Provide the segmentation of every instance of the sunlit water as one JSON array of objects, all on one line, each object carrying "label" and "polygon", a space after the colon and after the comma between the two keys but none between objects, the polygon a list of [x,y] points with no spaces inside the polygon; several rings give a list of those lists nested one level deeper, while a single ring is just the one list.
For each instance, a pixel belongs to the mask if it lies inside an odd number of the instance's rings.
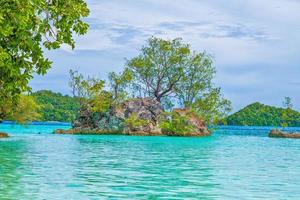
[{"label": "sunlit water", "polygon": [[212,137],[202,138],[156,137],[108,136],[75,136],[50,134],[55,128],[68,128],[68,127],[37,125],[27,127],[6,125],[0,125],[0,131],[5,131],[11,133],[11,139],[0,139],[0,199],[28,200],[33,199],[62,199],[66,200],[75,199],[83,200],[92,199],[247,199],[300,199],[300,140],[292,139],[272,139],[267,137],[268,128],[255,128],[227,127],[217,131]]}]

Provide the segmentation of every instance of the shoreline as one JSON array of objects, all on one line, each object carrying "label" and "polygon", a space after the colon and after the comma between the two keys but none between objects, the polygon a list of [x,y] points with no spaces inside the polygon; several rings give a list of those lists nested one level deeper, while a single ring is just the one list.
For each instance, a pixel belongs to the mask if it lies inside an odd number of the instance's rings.
[{"label": "shoreline", "polygon": [[159,136],[178,137],[208,137],[212,135],[212,133],[206,134],[205,133],[201,134],[197,133],[183,134],[171,134],[153,133],[142,133],[135,132],[137,133],[130,132],[132,133],[125,133],[127,132],[122,133],[121,131],[112,131],[94,130],[82,130],[70,129],[66,130],[60,129],[58,129],[54,131],[53,134],[62,135],[115,135],[134,136]]}]

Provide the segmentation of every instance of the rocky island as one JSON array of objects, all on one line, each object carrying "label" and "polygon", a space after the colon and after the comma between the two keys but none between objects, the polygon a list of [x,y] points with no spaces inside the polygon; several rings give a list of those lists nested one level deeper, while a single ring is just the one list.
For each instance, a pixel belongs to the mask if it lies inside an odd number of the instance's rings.
[{"label": "rocky island", "polygon": [[157,135],[180,136],[207,136],[211,133],[207,130],[206,124],[212,124],[221,119],[228,113],[231,107],[230,102],[222,96],[220,87],[215,87],[212,81],[216,72],[211,57],[204,52],[200,53],[191,50],[190,45],[183,43],[182,39],[166,40],[153,37],[148,40],[148,44],[142,47],[139,55],[127,61],[124,70],[119,73],[111,72],[108,77],[109,83],[92,77],[84,78],[84,76],[76,71],[70,71],[70,86],[74,97],[80,101],[80,111],[70,130],[57,130],[56,134],[114,134],[137,135]]},{"label": "rocky island", "polygon": [[0,138],[8,138],[9,136],[7,133],[1,132],[0,133]]},{"label": "rocky island", "polygon": [[269,137],[276,138],[296,138],[300,139],[300,133],[292,133],[281,131],[277,129],[274,129],[270,131],[269,136]]},{"label": "rocky island", "polygon": [[91,107],[87,105],[81,107],[77,120],[73,124],[72,129],[66,130],[56,130],[55,133],[60,134],[112,134],[135,135],[152,136],[164,135],[169,136],[208,136],[211,134],[208,130],[203,120],[183,109],[174,109],[173,113],[179,117],[185,119],[184,124],[187,132],[183,131],[177,133],[164,127],[162,124],[168,122],[168,116],[166,116],[163,108],[157,100],[153,98],[136,98],[125,102],[121,105],[110,108],[106,113],[98,114],[93,113]]}]

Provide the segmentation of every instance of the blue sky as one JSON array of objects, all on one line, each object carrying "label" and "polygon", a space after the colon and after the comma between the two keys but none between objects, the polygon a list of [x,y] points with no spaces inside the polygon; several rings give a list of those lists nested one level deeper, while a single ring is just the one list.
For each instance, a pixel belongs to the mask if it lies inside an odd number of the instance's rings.
[{"label": "blue sky", "polygon": [[92,13],[86,21],[90,24],[90,29],[87,35],[76,39],[77,43],[76,49],[72,51],[66,46],[59,50],[45,53],[53,62],[53,67],[46,76],[35,76],[30,84],[34,90],[49,89],[66,94],[70,93],[68,86],[68,73],[69,69],[75,69],[86,75],[92,75],[104,79],[109,71],[120,71],[124,66],[125,58],[130,58],[138,54],[140,48],[150,36],[155,36],[170,39],[181,37],[186,42],[191,44],[193,49],[200,52],[205,50],[214,57],[217,74],[215,80],[216,85],[221,86],[225,97],[232,101],[235,111],[250,103],[257,101],[267,104],[278,106],[282,106],[282,101],[285,96],[290,96],[293,100],[295,108],[300,110],[300,21],[300,0],[183,0],[89,0],[88,5]]}]

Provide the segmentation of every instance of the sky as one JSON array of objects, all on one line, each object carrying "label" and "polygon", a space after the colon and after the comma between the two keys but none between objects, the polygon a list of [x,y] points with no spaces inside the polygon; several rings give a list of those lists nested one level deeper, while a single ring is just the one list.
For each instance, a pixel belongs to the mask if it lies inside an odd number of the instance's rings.
[{"label": "sky", "polygon": [[44,53],[53,61],[53,66],[47,75],[34,77],[30,84],[34,91],[42,89],[48,89],[65,94],[71,94],[68,86],[69,70],[74,69],[85,75],[95,76],[104,79],[109,71],[122,71],[126,60],[138,55],[139,50],[149,37],[153,36],[167,39],[182,38],[184,42],[191,44],[192,49],[198,52],[205,51],[213,56],[214,63],[217,73],[214,82],[216,86],[220,86],[225,97],[232,101],[234,111],[238,110],[249,104],[257,101],[274,106],[282,106],[282,101],[286,95],[292,98],[295,109],[300,110],[300,0],[181,0],[87,0],[88,6],[91,12],[89,17],[85,21],[90,24],[89,32],[84,36],[76,37],[76,47],[73,51],[65,45],[59,50]]}]

